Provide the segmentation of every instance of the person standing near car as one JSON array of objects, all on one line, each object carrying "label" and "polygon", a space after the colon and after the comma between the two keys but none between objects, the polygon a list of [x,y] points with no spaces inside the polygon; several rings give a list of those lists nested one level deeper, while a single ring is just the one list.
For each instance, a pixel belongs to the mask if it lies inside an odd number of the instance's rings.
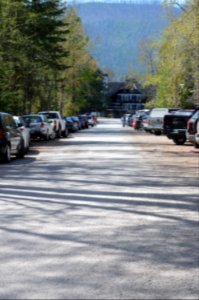
[{"label": "person standing near car", "polygon": [[122,117],[122,126],[125,127],[126,123],[126,117],[125,113]]}]

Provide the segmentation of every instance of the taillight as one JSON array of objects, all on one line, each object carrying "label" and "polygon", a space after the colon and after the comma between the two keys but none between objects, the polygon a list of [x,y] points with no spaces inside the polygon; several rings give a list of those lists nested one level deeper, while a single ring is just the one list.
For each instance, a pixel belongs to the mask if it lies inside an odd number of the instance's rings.
[{"label": "taillight", "polygon": [[41,129],[42,128],[46,125],[42,122],[41,124],[40,124]]},{"label": "taillight", "polygon": [[0,128],[0,139],[3,139],[4,137],[4,132],[2,128]]},{"label": "taillight", "polygon": [[195,134],[194,133],[193,123],[189,121],[191,120],[188,120],[187,125],[188,132],[191,134]]}]

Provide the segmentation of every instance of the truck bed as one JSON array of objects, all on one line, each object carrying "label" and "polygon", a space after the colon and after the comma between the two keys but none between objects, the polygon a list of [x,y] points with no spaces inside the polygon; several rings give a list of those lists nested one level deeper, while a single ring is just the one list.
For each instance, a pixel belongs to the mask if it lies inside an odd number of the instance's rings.
[{"label": "truck bed", "polygon": [[182,144],[186,141],[186,137],[187,123],[190,117],[192,116],[193,112],[194,111],[179,111],[173,114],[168,114],[164,116],[163,129],[164,134],[170,139],[173,139],[176,144]]}]

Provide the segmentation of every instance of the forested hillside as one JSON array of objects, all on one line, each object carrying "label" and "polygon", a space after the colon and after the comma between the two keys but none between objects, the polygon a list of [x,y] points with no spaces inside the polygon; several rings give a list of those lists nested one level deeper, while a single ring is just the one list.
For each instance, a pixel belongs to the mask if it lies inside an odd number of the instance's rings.
[{"label": "forested hillside", "polygon": [[76,14],[73,8],[63,6],[61,0],[29,0],[0,0],[0,111],[5,111],[20,115],[25,113],[36,112],[40,110],[52,109],[59,110],[64,114],[78,112],[82,110],[97,109],[101,104],[102,97],[101,93],[103,86],[103,76],[95,61],[88,52],[88,40],[84,33],[80,19]]},{"label": "forested hillside", "polygon": [[80,3],[74,5],[78,14],[81,19],[86,32],[91,41],[91,45],[90,50],[92,54],[102,68],[111,68],[118,77],[127,73],[129,68],[137,71],[138,73],[143,71],[143,67],[139,60],[139,51],[140,43],[144,40],[158,37],[167,23],[167,18],[164,10],[162,6],[156,2],[152,3],[144,3],[140,4],[136,3]]}]

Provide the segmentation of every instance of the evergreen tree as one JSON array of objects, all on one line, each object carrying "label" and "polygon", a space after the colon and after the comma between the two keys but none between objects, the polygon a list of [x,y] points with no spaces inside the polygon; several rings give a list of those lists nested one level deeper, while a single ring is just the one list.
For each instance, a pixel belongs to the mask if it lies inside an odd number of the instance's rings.
[{"label": "evergreen tree", "polygon": [[74,8],[70,7],[67,12],[66,20],[70,34],[69,34],[65,43],[64,42],[65,48],[70,50],[70,54],[66,59],[66,64],[70,67],[63,72],[63,81],[61,97],[63,109],[65,113],[73,114],[84,110],[88,110],[94,107],[101,106],[95,103],[101,103],[102,97],[103,99],[101,92],[103,88],[103,77],[96,63],[92,57],[88,54],[88,50],[89,42],[87,37],[84,32],[80,19],[75,12]]}]

